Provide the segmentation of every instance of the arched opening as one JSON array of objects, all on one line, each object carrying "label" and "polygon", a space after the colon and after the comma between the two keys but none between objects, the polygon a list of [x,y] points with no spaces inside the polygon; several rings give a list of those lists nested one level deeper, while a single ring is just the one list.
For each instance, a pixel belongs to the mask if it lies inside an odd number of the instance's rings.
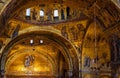
[{"label": "arched opening", "polygon": [[65,10],[61,9],[61,19],[64,20],[65,18],[64,11]]},{"label": "arched opening", "polygon": [[[108,42],[105,36],[102,35],[105,33],[101,32],[102,30],[103,29],[99,27],[96,23],[97,22],[92,22],[94,23],[91,23],[87,30],[89,30],[86,33],[84,40],[83,46],[81,47],[83,47],[82,50],[83,48],[82,52],[83,50],[82,55],[82,69],[83,71],[87,71],[87,72],[87,73],[85,72],[82,73],[82,77],[85,78],[87,78],[88,73],[92,76],[93,77],[88,77],[91,78],[98,78],[101,76],[97,77],[99,76],[97,75],[101,73],[97,72],[102,70],[105,75],[107,73],[103,71],[107,69],[109,71],[111,70],[110,59],[110,47]],[[90,71],[93,73],[89,73],[88,71]],[[85,76],[87,77],[84,77]]]},{"label": "arched opening", "polygon": [[70,17],[70,7],[67,7],[66,9],[67,15],[68,20]]},{"label": "arched opening", "polygon": [[[37,30],[36,31],[32,31],[28,33],[25,32],[14,38],[8,44],[4,49],[2,53],[3,53],[1,59],[1,67],[2,73],[1,71],[2,76],[6,76],[8,78],[14,77],[14,78],[18,77],[22,77],[23,78],[27,76],[27,77],[31,77],[48,78],[53,78],[60,77],[65,78],[70,77],[74,77],[78,78],[79,76],[80,75],[75,75],[72,73],[76,72],[76,74],[79,74],[78,56],[77,55],[73,45],[68,41],[58,34],[56,33],[51,32],[47,30],[42,29],[38,31],[38,28],[40,27],[36,27]],[[43,39],[42,43],[38,42]]]}]

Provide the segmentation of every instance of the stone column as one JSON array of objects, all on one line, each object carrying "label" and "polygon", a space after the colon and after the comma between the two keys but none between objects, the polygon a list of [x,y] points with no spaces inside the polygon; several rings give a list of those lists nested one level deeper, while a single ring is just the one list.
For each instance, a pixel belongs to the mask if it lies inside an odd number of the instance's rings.
[{"label": "stone column", "polygon": [[73,72],[69,70],[68,72],[67,70],[68,78],[72,78]]},{"label": "stone column", "polygon": [[3,70],[1,70],[0,74],[0,78],[6,78],[5,75],[5,71]]}]

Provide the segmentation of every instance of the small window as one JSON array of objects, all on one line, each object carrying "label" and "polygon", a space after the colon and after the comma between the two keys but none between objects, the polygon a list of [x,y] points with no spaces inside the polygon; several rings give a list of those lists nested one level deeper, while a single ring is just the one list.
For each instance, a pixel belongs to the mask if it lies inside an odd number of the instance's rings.
[{"label": "small window", "polygon": [[54,17],[58,17],[59,15],[58,14],[58,10],[54,10]]},{"label": "small window", "polygon": [[35,43],[34,42],[31,38],[30,43],[31,44]]},{"label": "small window", "polygon": [[40,17],[43,17],[44,15],[44,10],[40,10]]},{"label": "small window", "polygon": [[40,40],[40,44],[44,43],[43,42],[43,40]]},{"label": "small window", "polygon": [[26,16],[30,16],[30,8],[29,8],[27,9],[26,10]]}]

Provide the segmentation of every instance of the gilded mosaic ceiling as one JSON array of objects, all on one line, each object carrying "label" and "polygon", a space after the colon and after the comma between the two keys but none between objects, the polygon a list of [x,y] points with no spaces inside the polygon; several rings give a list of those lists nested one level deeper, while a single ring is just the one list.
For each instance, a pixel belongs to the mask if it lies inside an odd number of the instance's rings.
[{"label": "gilded mosaic ceiling", "polygon": [[[9,70],[8,73],[13,72],[17,70],[19,72],[24,73],[20,71],[27,69],[22,69],[27,66],[29,66],[27,67],[33,66],[37,67],[42,70],[43,67],[47,70],[42,72],[48,72],[49,74],[55,74],[56,70],[52,70],[57,68],[53,65],[55,63],[57,67],[58,58],[57,58],[60,52],[62,54],[60,54],[62,58],[60,60],[62,63],[65,62],[65,65],[63,64],[67,70],[68,68],[69,70],[72,65],[70,61],[73,61],[73,66],[75,65],[77,66],[77,63],[74,62],[79,61],[72,58],[78,59],[77,58],[79,59],[80,67],[81,65],[83,70],[87,67],[96,67],[96,63],[95,61],[99,62],[99,67],[102,67],[104,63],[109,63],[110,61],[110,53],[111,48],[110,44],[114,44],[109,41],[116,41],[113,36],[117,36],[118,40],[120,37],[120,11],[119,9],[112,1],[108,0],[70,0],[72,1],[66,0],[33,0],[0,0],[0,31],[1,29],[0,36],[0,53],[4,52],[4,48],[9,47],[9,49],[8,54],[4,53],[6,60],[6,70]],[[94,64],[89,64],[85,62],[86,58],[92,60]],[[54,16],[54,10],[58,10],[58,17]],[[26,14],[26,10],[29,9],[30,7],[30,13],[28,17]],[[25,59],[26,61],[31,60],[29,64],[25,64]],[[70,56],[67,56],[67,51],[69,51],[68,55],[70,54],[72,59],[70,59]],[[39,12],[40,12],[41,11],[44,13],[41,17]],[[12,71],[11,66],[15,69]],[[74,69],[75,70],[79,69],[77,68],[73,67]],[[30,40],[31,40],[35,41],[31,43]],[[28,51],[32,52],[29,55]],[[17,69],[17,66],[22,68]],[[12,43],[13,42],[16,44],[12,45]],[[32,37],[30,34],[28,33],[32,33]],[[114,45],[112,48],[116,48]],[[116,58],[112,59],[116,61]],[[32,68],[31,71],[35,71]],[[50,73],[50,71],[54,72]],[[30,73],[32,72],[28,72],[26,73]],[[37,34],[40,33],[39,35]],[[21,52],[24,51],[26,52]],[[44,63],[42,62],[45,61]],[[35,62],[34,64],[32,63]]]}]

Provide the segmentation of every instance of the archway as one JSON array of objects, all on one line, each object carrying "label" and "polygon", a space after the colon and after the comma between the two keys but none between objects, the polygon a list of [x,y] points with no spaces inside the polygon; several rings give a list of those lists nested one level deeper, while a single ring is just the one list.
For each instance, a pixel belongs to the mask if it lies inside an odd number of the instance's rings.
[{"label": "archway", "polygon": [[[65,72],[65,77],[72,77],[79,78],[79,65],[78,58],[76,50],[72,44],[67,40],[64,38],[59,34],[51,31],[51,30],[55,31],[54,29],[46,28],[34,27],[33,26],[34,30],[29,30],[29,29],[28,27],[29,32],[26,32],[19,34],[20,35],[12,39],[4,49],[2,53],[1,62],[1,72],[2,70],[1,74],[4,75],[6,74],[6,62],[8,62],[8,57],[10,53],[10,50],[17,45],[22,43],[22,41],[27,41],[28,39],[28,41],[33,38],[34,39],[38,39],[36,38],[40,39],[39,38],[49,42],[54,43],[54,47],[55,46],[59,47],[57,48],[60,49],[59,54],[60,52],[60,57],[64,58],[61,60],[66,60],[62,62],[68,63],[66,64],[67,68],[64,72]],[[59,76],[59,73],[54,73],[54,77]],[[32,47],[37,45],[38,46],[36,43],[32,45],[29,46],[33,46]],[[32,49],[32,51],[36,50],[37,48],[36,49]],[[55,62],[50,63],[53,65],[54,63]],[[25,42],[24,45],[26,45]],[[22,56],[25,57],[25,55]],[[55,68],[53,69],[57,70]],[[25,31],[27,30],[26,28]],[[26,48],[29,49],[31,48]],[[35,55],[37,54],[32,54]],[[47,55],[46,57],[48,57]],[[52,66],[54,67],[56,66]],[[24,50],[25,52],[25,49]],[[18,53],[19,55],[19,52]]]}]

